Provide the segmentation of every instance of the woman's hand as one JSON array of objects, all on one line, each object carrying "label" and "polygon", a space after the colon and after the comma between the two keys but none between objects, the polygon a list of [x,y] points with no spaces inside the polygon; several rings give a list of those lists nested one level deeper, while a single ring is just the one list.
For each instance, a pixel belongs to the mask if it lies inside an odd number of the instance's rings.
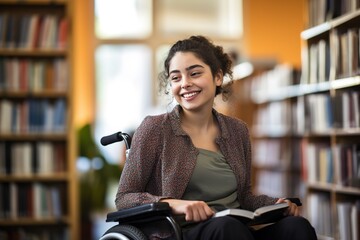
[{"label": "woman's hand", "polygon": [[279,198],[281,199],[278,199],[276,203],[284,203],[284,202],[288,203],[289,207],[288,208],[287,215],[298,216],[300,215],[299,209],[297,205],[289,200],[284,198]]},{"label": "woman's hand", "polygon": [[172,208],[172,212],[175,214],[185,214],[185,220],[188,221],[192,221],[197,222],[206,220],[213,216],[214,212],[205,202],[201,201],[191,201],[187,200],[171,199],[162,199],[161,202],[165,202],[169,203],[170,207]]}]

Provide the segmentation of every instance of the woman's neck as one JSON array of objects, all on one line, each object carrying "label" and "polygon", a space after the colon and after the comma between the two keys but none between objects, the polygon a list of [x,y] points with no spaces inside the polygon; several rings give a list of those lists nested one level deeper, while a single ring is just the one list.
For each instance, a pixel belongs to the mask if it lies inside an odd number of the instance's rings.
[{"label": "woman's neck", "polygon": [[197,112],[187,111],[183,109],[181,112],[181,124],[183,128],[194,131],[205,131],[210,128],[214,125],[214,117],[211,108],[211,111],[207,111]]},{"label": "woman's neck", "polygon": [[191,113],[183,111],[181,115],[181,125],[183,130],[188,134],[191,139],[193,144],[195,147],[217,152],[215,151],[219,151],[219,147],[216,143],[215,140],[219,133],[219,128],[215,117],[211,111],[202,114],[190,112]]}]

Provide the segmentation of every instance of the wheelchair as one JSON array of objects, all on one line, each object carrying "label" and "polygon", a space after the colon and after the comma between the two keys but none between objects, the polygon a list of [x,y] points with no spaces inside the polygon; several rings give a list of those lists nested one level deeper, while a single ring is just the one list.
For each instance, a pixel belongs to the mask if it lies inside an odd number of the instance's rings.
[{"label": "wheelchair", "polygon": [[[182,234],[181,229],[175,218],[171,213],[171,209],[168,203],[162,202],[156,202],[142,205],[127,209],[124,209],[113,212],[107,214],[106,222],[117,222],[118,224],[107,230],[99,240],[148,240],[148,238],[144,230],[143,230],[147,224],[157,222],[164,222],[168,227],[172,237],[168,239],[182,240]],[[104,146],[117,142],[124,141],[126,149],[126,159],[130,150],[131,142],[131,138],[129,134],[121,132],[118,132],[111,135],[102,137],[100,142]]]},{"label": "wheelchair", "polygon": [[[117,222],[118,224],[107,230],[99,240],[149,240],[144,230],[144,226],[156,222],[165,222],[173,236],[167,239],[182,240],[182,233],[180,225],[176,221],[176,217],[171,214],[171,209],[168,203],[162,202],[156,202],[142,205],[127,209],[124,209],[108,213],[107,216],[106,222]],[[126,148],[126,159],[130,150],[131,138],[127,133],[118,132],[111,135],[103,137],[101,140],[101,144],[105,146],[112,143],[124,141]],[[286,198],[299,206],[303,206],[299,198]]]}]

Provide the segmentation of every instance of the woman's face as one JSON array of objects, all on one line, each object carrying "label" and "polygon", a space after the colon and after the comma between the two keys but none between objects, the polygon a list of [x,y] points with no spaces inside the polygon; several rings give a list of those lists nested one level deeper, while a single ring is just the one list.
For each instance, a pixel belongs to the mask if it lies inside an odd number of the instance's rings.
[{"label": "woman's face", "polygon": [[222,75],[218,74],[214,77],[209,66],[191,52],[177,52],[170,62],[169,69],[169,77],[172,93],[178,103],[182,106],[184,110],[199,111],[204,108],[212,108],[215,96],[216,87],[222,85]]}]

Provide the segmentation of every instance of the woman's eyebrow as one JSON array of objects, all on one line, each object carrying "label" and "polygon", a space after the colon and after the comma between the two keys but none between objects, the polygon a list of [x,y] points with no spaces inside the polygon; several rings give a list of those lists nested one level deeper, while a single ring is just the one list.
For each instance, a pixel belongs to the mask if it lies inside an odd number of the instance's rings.
[{"label": "woman's eyebrow", "polygon": [[[195,65],[191,65],[191,66],[185,68],[186,71],[188,71],[198,67],[204,68],[202,65],[196,64]],[[168,73],[170,74],[174,73],[178,73],[181,71],[179,70],[175,70],[177,69],[173,70],[170,72]]]},{"label": "woman's eyebrow", "polygon": [[188,71],[198,67],[205,68],[201,65],[197,64],[193,65],[192,65],[186,68],[187,72]]}]

